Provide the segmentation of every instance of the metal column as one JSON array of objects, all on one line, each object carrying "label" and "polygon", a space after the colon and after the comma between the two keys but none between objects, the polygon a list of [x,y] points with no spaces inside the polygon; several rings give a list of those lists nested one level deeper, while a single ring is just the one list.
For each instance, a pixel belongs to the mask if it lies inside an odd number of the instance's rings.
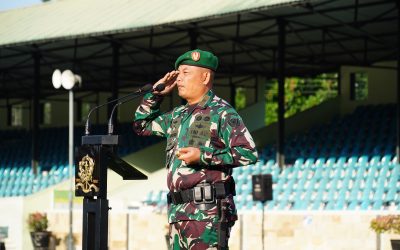
[{"label": "metal column", "polygon": [[69,168],[68,166],[69,172],[70,183],[69,190],[69,225],[68,250],[73,250],[73,200],[74,192],[73,194],[75,180],[74,179],[74,94],[72,88],[69,92],[69,145],[68,150],[69,158],[68,156],[69,162]]},{"label": "metal column", "polygon": [[278,124],[277,157],[277,162],[279,167],[283,168],[285,164],[285,147],[284,143],[285,135],[285,116],[284,118],[285,110],[285,90],[284,86],[285,82],[285,34],[286,36],[285,27],[286,23],[282,18],[277,20],[279,32],[278,43],[278,68],[277,72],[278,76]]},{"label": "metal column", "polygon": [[188,34],[190,39],[190,50],[198,49],[197,48],[197,44],[198,32],[195,24],[195,27],[188,30]]},{"label": "metal column", "polygon": [[[118,98],[119,83],[119,79],[120,59],[119,57],[120,53],[120,49],[121,45],[117,42],[113,41],[112,44],[112,59],[111,82],[111,94],[110,101]],[[113,121],[114,127],[118,127],[117,125],[118,110],[115,110],[114,113],[113,117]],[[108,106],[108,112],[107,120],[110,116],[112,110],[115,103],[110,103]]]},{"label": "metal column", "polygon": [[238,14],[236,20],[236,29],[235,38],[232,42],[232,65],[230,68],[229,84],[230,88],[230,103],[235,109],[236,107],[236,86],[235,86],[233,77],[236,73],[236,41],[238,40],[240,33],[240,28],[241,16],[242,15]]},{"label": "metal column", "polygon": [[31,117],[32,144],[31,145],[31,166],[35,174],[37,173],[37,169],[39,161],[39,139],[38,141],[39,133],[39,112],[40,104],[39,106],[40,90],[40,56],[39,52],[34,52],[33,56],[34,58],[34,85],[32,91],[32,96],[30,113]]},{"label": "metal column", "polygon": [[398,38],[397,45],[397,114],[396,118],[397,122],[397,136],[396,149],[397,163],[400,163],[400,5],[397,1],[398,19],[398,25],[397,40]]}]

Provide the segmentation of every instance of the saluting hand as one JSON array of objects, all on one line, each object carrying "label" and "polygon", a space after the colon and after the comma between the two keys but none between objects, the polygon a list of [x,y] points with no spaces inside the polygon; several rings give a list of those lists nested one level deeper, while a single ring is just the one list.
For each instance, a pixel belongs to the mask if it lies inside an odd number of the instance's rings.
[{"label": "saluting hand", "polygon": [[166,95],[170,93],[176,85],[176,79],[179,73],[179,71],[174,71],[176,70],[169,72],[162,78],[153,85],[153,88],[162,83],[165,84],[165,88],[164,90],[160,92],[156,91],[154,93],[158,95]]},{"label": "saluting hand", "polygon": [[186,147],[178,150],[177,155],[178,159],[183,161],[188,165],[196,164],[199,163],[200,159],[200,150],[199,148],[191,147]]}]

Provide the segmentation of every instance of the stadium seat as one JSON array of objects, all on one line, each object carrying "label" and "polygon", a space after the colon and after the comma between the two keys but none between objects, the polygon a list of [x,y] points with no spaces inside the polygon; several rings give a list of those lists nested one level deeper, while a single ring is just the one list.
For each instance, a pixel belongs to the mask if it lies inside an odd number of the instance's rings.
[{"label": "stadium seat", "polygon": [[[259,161],[252,165],[233,169],[233,175],[236,181],[237,195],[235,199],[238,209],[247,210],[256,210],[261,208],[259,203],[253,203],[251,193],[251,175],[256,174],[272,174],[274,200],[267,203],[265,209],[273,210],[382,210],[388,202],[399,209],[400,203],[399,169],[394,156],[396,126],[391,104],[383,106],[360,106],[351,114],[342,117],[338,116],[328,124],[319,125],[308,130],[288,136],[286,148],[287,167],[280,169],[275,161],[276,144],[266,145],[260,152]],[[30,138],[28,131],[14,131],[9,134],[17,143],[0,152],[1,161],[0,170],[0,197],[28,195],[53,185],[69,177],[67,143],[68,134],[66,129],[54,128],[41,130],[41,157],[43,158],[36,178],[31,168],[29,156],[30,148],[29,143],[22,143],[25,138]],[[131,153],[143,147],[156,143],[160,139],[139,137],[130,132],[131,123],[121,125],[120,130],[127,139],[127,144],[120,148],[121,155]],[[166,205],[165,191],[155,191],[147,194],[143,201],[148,204],[152,203],[162,207]],[[79,135],[83,133],[83,128],[76,128],[76,140],[79,142]],[[101,126],[95,125],[92,131],[101,130]],[[48,171],[47,177],[42,171]]]}]

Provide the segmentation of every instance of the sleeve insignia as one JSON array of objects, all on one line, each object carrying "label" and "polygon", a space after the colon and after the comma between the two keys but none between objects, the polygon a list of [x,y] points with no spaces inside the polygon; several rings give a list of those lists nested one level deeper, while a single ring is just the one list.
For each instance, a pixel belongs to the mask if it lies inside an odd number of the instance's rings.
[{"label": "sleeve insignia", "polygon": [[232,117],[228,122],[228,124],[232,127],[236,127],[240,125],[240,123],[241,123],[239,118],[237,117]]}]

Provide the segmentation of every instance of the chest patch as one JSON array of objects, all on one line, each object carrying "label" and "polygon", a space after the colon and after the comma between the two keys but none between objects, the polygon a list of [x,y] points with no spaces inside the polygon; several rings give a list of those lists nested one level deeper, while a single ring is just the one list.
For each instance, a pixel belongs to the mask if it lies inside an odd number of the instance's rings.
[{"label": "chest patch", "polygon": [[188,144],[188,146],[198,147],[201,146],[205,145],[205,144],[210,138],[211,134],[210,130],[211,126],[211,119],[210,115],[200,114],[198,114],[195,118],[193,122],[190,126],[188,130],[189,139]]}]

